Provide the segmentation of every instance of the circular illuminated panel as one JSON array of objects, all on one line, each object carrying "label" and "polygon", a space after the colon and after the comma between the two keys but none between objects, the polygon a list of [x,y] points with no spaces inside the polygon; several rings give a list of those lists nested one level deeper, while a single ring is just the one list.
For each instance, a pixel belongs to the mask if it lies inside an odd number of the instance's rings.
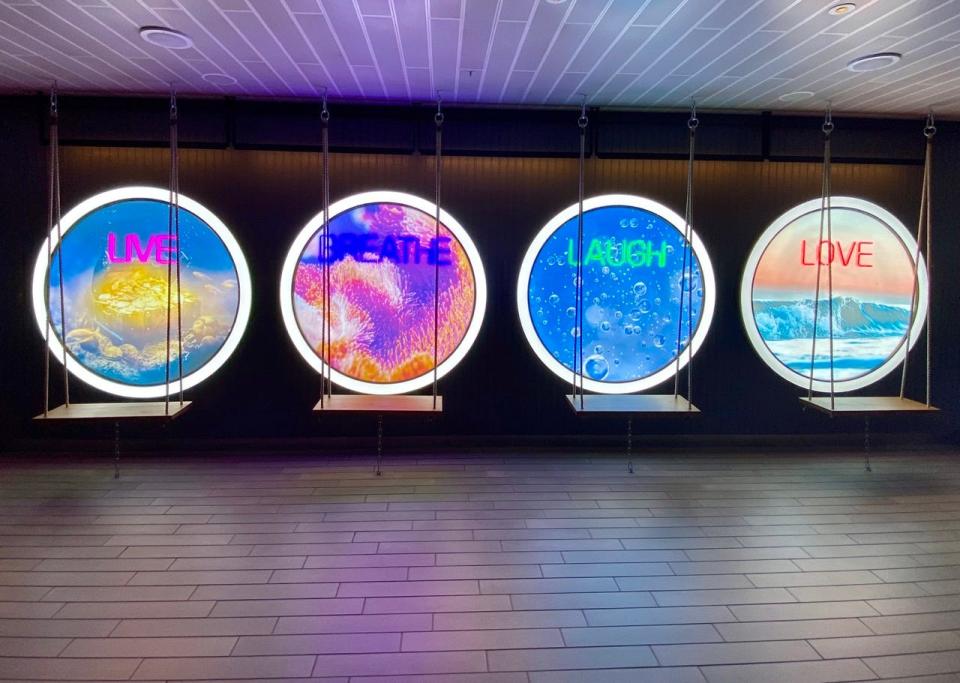
[{"label": "circular illuminated panel", "polygon": [[[49,347],[54,356],[62,361],[65,342],[67,370],[83,381],[108,393],[131,398],[156,398],[178,391],[181,360],[184,390],[196,385],[216,371],[229,357],[241,338],[250,314],[250,278],[245,259],[233,235],[213,213],[197,202],[179,194],[180,258],[179,297],[176,279],[177,244],[169,233],[169,219],[172,212],[169,190],[149,187],[123,187],[90,197],[62,217],[59,243],[56,225],[40,249],[33,275],[32,290],[34,312],[42,334],[48,325]],[[168,296],[170,300],[169,386],[166,382]],[[178,316],[182,325],[182,359],[178,357],[177,337]],[[61,294],[65,319],[61,321]]]},{"label": "circular illuminated panel", "polygon": [[711,262],[699,237],[693,233],[691,251],[684,236],[685,220],[666,207],[648,199],[627,195],[604,195],[584,201],[582,264],[583,283],[582,324],[578,329],[576,308],[578,205],[571,206],[550,220],[534,239],[523,260],[518,282],[517,301],[522,328],[536,355],[558,376],[572,381],[575,346],[582,334],[582,367],[577,369],[586,390],[602,393],[628,393],[651,388],[676,374],[678,354],[681,368],[689,361],[688,344],[695,353],[707,334],[715,307],[715,284]]},{"label": "circular illuminated panel", "polygon": [[[298,351],[319,372],[327,372],[326,355],[333,381],[344,388],[367,394],[398,394],[427,386],[434,380],[435,302],[437,319],[437,377],[442,377],[461,361],[475,340],[482,323],[486,301],[485,275],[478,251],[464,229],[451,215],[441,210],[438,239],[434,217],[436,205],[421,198],[397,192],[378,191],[353,195],[330,205],[329,231],[325,231],[323,212],[313,217],[294,240],[283,265],[280,294],[282,315],[288,332]],[[329,351],[324,352],[324,264],[329,277]]]},{"label": "circular illuminated panel", "polygon": [[[830,331],[828,275],[832,274],[833,306],[833,391],[844,392],[866,387],[888,374],[903,360],[914,292],[914,257],[917,243],[902,223],[886,210],[862,199],[832,196],[830,213],[831,239],[819,239],[822,208],[820,199],[805,202],[777,218],[759,238],[748,259],[741,285],[741,313],[749,339],[761,358],[780,376],[801,387],[809,388],[812,368],[815,391],[830,391]],[[917,271],[917,302],[910,341],[916,343],[927,314],[927,273],[921,257]],[[813,362],[814,306],[818,266],[821,273],[820,298],[817,314],[815,356]]]}]

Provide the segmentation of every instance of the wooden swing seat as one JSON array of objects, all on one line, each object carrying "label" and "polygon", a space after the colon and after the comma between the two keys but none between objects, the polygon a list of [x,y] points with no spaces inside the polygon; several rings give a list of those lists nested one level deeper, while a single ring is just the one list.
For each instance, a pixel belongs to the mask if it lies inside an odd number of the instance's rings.
[{"label": "wooden swing seat", "polygon": [[806,407],[811,407],[817,410],[830,415],[844,414],[868,416],[875,413],[903,413],[936,412],[940,409],[921,402],[897,396],[835,396],[832,405],[830,396],[815,396],[811,398],[804,396],[798,400]]},{"label": "wooden swing seat", "polygon": [[597,394],[572,395],[568,394],[566,398],[568,403],[577,414],[613,414],[656,415],[671,414],[700,415],[700,410],[683,396],[646,394],[627,394],[619,395]]},{"label": "wooden swing seat", "polygon": [[356,394],[336,394],[326,397],[314,406],[314,412],[357,412],[380,413],[441,413],[443,409],[443,401],[442,396],[436,396],[436,405],[432,395],[378,395]]},{"label": "wooden swing seat", "polygon": [[133,421],[168,421],[177,418],[192,406],[192,401],[170,401],[168,405],[163,401],[145,402],[81,403],[72,403],[68,405],[61,405],[48,411],[47,415],[39,414],[32,419],[39,421],[106,421],[110,422]]}]

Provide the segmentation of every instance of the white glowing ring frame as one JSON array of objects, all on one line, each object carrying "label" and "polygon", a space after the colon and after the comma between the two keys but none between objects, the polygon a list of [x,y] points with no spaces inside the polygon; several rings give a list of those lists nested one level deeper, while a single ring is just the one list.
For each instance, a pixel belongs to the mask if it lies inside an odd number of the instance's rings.
[{"label": "white glowing ring frame", "polygon": [[[251,278],[242,250],[230,231],[218,217],[200,203],[179,193],[178,201],[181,208],[195,215],[211,229],[224,244],[232,260],[238,276],[238,308],[232,328],[222,346],[204,365],[183,378],[183,389],[188,389],[202,382],[218,370],[236,349],[249,321],[251,305]],[[65,236],[74,224],[90,213],[104,206],[125,200],[154,200],[169,204],[170,190],[144,186],[128,186],[107,191],[88,198],[72,209],[61,218],[61,235]],[[71,354],[66,354],[67,370],[87,384],[113,395],[141,399],[161,397],[179,391],[179,380],[172,380],[166,385],[135,386],[109,380],[91,371],[75,359]],[[32,280],[33,309],[41,335],[48,326],[50,352],[62,362],[63,348],[54,328],[49,322],[46,299],[47,273],[49,262],[47,241],[44,241],[37,259]],[[54,253],[58,245],[56,225],[50,231],[50,250]]]},{"label": "white glowing ring frame", "polygon": [[[529,280],[534,263],[544,244],[564,223],[578,215],[579,205],[574,204],[556,215],[538,233],[528,248],[520,269],[517,288],[517,305],[522,329],[527,340],[536,355],[554,374],[564,379],[572,380],[573,371],[556,359],[543,343],[536,331],[529,310]],[[704,286],[704,294],[700,320],[689,347],[693,355],[697,352],[707,335],[714,315],[716,301],[714,272],[706,249],[696,232],[691,230],[691,242],[694,254],[699,262]],[[611,206],[624,206],[644,210],[654,214],[668,223],[684,238],[685,219],[664,205],[643,197],[621,194],[611,194],[584,199],[583,206],[584,212]],[[582,379],[584,390],[606,394],[624,394],[638,392],[654,387],[674,376],[678,368],[676,358],[663,368],[648,376],[626,382],[603,382],[584,377],[581,372],[577,374],[578,379]],[[686,367],[691,354],[685,348],[681,350],[679,368]]]},{"label": "white glowing ring frame", "polygon": [[[753,281],[758,264],[767,247],[783,229],[801,216],[822,210],[822,199],[813,199],[794,207],[779,217],[761,234],[748,257],[741,282],[740,301],[741,317],[747,335],[753,347],[762,360],[781,377],[795,385],[806,389],[810,388],[810,378],[789,368],[772,353],[760,335],[753,314]],[[917,248],[915,238],[894,215],[877,205],[859,198],[840,196],[834,196],[830,198],[831,208],[852,210],[867,214],[881,223],[898,237],[912,262]],[[902,363],[906,346],[902,342],[885,362],[873,370],[861,376],[847,380],[834,380],[832,389],[833,393],[843,393],[863,388],[880,380]],[[925,261],[921,254],[917,265],[918,301],[914,314],[915,318],[909,332],[911,348],[916,344],[925,322],[928,308],[928,280]],[[831,384],[829,380],[814,379],[813,390],[819,392],[831,392]],[[821,297],[825,293],[822,284]]]},{"label": "white glowing ring frame", "polygon": [[[327,373],[334,383],[348,390],[371,395],[396,395],[420,389],[433,383],[434,374],[432,370],[418,377],[394,383],[378,383],[362,381],[338,372],[317,355],[300,331],[293,308],[293,279],[302,253],[313,236],[324,229],[324,215],[322,210],[310,219],[293,241],[283,265],[280,281],[280,304],[283,321],[289,336],[299,353],[320,374]],[[438,379],[450,372],[466,355],[478,336],[484,318],[487,296],[485,274],[479,253],[467,232],[453,216],[441,209],[439,213],[441,223],[457,240],[463,248],[473,272],[475,287],[474,313],[463,339],[450,355],[437,366],[436,375]],[[388,203],[408,206],[433,217],[436,211],[436,204],[414,195],[394,191],[378,190],[351,195],[330,205],[328,212],[330,222],[340,214],[367,204]]]}]

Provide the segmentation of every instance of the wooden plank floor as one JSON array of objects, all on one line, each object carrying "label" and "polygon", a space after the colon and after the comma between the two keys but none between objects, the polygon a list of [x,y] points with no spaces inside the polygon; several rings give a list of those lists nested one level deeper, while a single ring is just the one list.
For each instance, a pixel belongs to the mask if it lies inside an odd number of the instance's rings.
[{"label": "wooden plank floor", "polygon": [[384,476],[375,478],[368,458],[170,457],[127,462],[117,482],[109,460],[0,460],[0,678],[16,680],[118,680],[449,681],[455,683],[570,681],[703,683],[897,680],[930,683],[960,680],[960,459],[949,452],[875,456],[873,473],[864,473],[861,455],[728,455],[641,457],[631,477],[621,458],[513,455],[387,458]]}]

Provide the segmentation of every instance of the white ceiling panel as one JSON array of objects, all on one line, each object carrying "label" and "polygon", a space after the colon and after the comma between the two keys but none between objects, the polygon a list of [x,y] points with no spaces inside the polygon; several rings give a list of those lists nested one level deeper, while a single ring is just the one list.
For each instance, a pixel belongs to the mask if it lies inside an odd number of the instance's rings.
[{"label": "white ceiling panel", "polygon": [[[704,106],[751,110],[787,108],[778,98],[793,91],[810,90],[815,95],[788,108],[820,110],[829,98],[838,111],[873,113],[922,113],[932,106],[945,115],[960,116],[960,0],[857,0],[857,10],[837,17],[827,11],[841,0],[0,0],[0,92],[47,90],[55,80],[63,91],[118,94],[163,93],[173,84],[181,93],[270,97],[316,97],[326,89],[335,98],[358,100],[430,101],[440,90],[444,101],[500,104],[571,105],[585,95],[591,105],[684,108],[694,96]],[[188,34],[194,46],[186,50],[168,50],[145,43],[137,32],[141,26],[164,26]],[[855,74],[845,69],[850,59],[884,49],[903,53],[901,62],[888,70]],[[203,78],[211,73],[232,84],[216,86]]]}]

